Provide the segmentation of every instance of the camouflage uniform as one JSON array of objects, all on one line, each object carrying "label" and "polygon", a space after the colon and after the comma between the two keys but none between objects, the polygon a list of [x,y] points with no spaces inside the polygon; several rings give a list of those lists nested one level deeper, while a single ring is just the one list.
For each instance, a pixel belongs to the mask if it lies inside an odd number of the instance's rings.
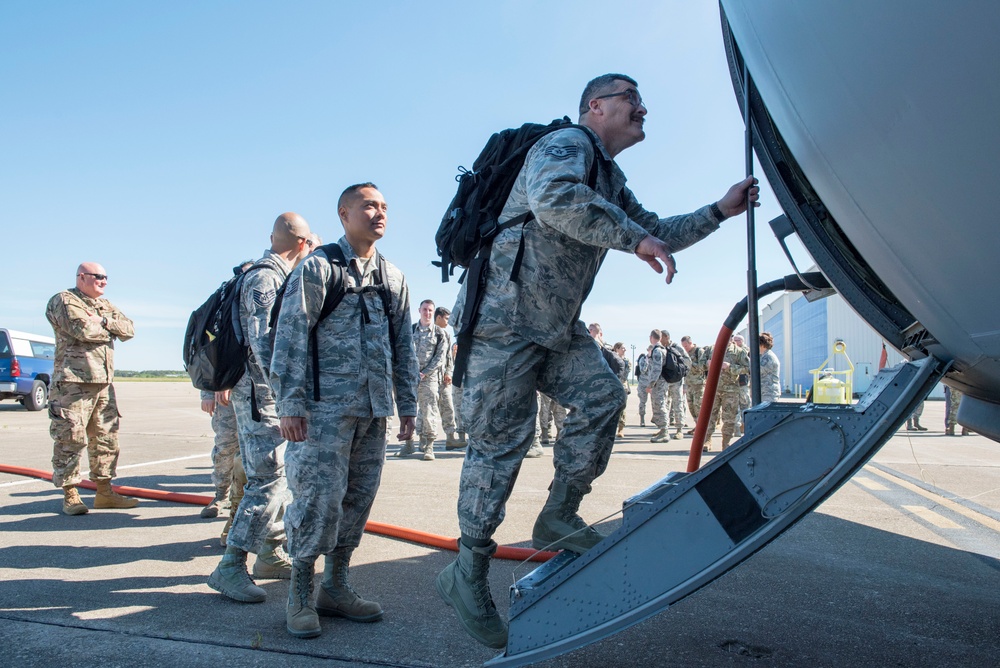
[{"label": "camouflage uniform", "polygon": [[[56,343],[53,377],[49,399],[50,434],[53,439],[53,482],[56,487],[75,486],[80,482],[80,453],[86,448],[89,456],[90,479],[94,481],[109,481],[115,477],[119,453],[118,434],[120,417],[113,388],[114,370],[114,340],[127,341],[134,336],[133,322],[106,299],[89,297],[75,287],[54,295],[48,303],[45,314],[54,329]],[[93,313],[105,319],[98,323],[89,318]]]},{"label": "camouflage uniform", "polygon": [[[213,467],[211,477],[213,485],[216,490],[216,498],[223,499],[230,493],[234,478],[234,461],[239,453],[239,443],[235,411],[232,405],[224,406],[217,401],[211,417],[211,424],[214,434],[214,444],[211,455]],[[215,392],[201,391],[201,399],[215,401]]]},{"label": "camouflage uniform", "polygon": [[670,422],[678,432],[683,428],[684,421],[683,388],[683,381],[679,381],[674,383],[668,383],[667,388],[666,397],[669,402],[669,406],[666,411],[670,417]]},{"label": "camouflage uniform", "polygon": [[637,382],[638,408],[641,424],[645,425],[646,405],[649,394],[648,391],[653,380],[650,375],[650,364],[648,355],[646,355],[642,365],[637,374]]},{"label": "camouflage uniform", "polygon": [[[605,469],[613,445],[618,415],[625,403],[626,391],[601,357],[579,316],[608,248],[631,253],[647,234],[653,234],[679,252],[717,229],[720,223],[707,206],[692,214],[662,219],[644,209],[625,185],[625,176],[592,132],[600,150],[596,189],[586,186],[595,151],[587,130],[568,128],[548,134],[531,148],[500,218],[505,221],[531,210],[535,217],[522,226],[504,229],[493,242],[477,324],[473,330],[467,375],[464,384],[463,420],[470,438],[460,484],[458,511],[462,534],[476,540],[489,539],[499,525],[517,472],[535,434],[536,388],[570,410],[554,451],[555,480],[585,492]],[[516,258],[520,259],[518,276],[512,276]],[[459,293],[458,302],[463,303],[467,282]]]},{"label": "camouflage uniform", "polygon": [[945,430],[947,435],[954,435],[954,430],[957,425],[957,415],[963,395],[963,392],[946,385],[946,401],[947,410],[945,420]]},{"label": "camouflage uniform", "polygon": [[[336,547],[357,547],[380,482],[386,443],[386,418],[393,413],[393,391],[400,416],[414,416],[417,412],[416,389],[418,377],[409,312],[408,291],[403,274],[393,264],[386,263],[387,281],[391,294],[391,324],[387,321],[381,297],[375,292],[349,293],[327,318],[315,325],[331,274],[330,265],[320,250],[308,257],[289,278],[277,326],[271,373],[280,416],[307,419],[307,441],[289,443],[287,453],[287,475],[293,498],[285,517],[290,553],[294,560],[313,561],[321,554],[330,555]],[[372,286],[378,267],[378,252],[364,267],[345,237],[338,242],[350,264],[348,283],[354,286]],[[314,401],[309,331],[314,324],[319,352],[320,401]],[[390,330],[395,333],[394,347],[390,343]]]},{"label": "camouflage uniform", "polygon": [[563,427],[567,413],[566,409],[545,394],[539,393],[538,402],[539,400],[538,418],[541,444],[548,444],[555,439],[551,437],[551,429],[553,422],[555,425],[557,438]]},{"label": "camouflage uniform", "polygon": [[721,432],[724,443],[728,444],[734,434],[741,401],[742,390],[738,378],[740,374],[749,373],[749,355],[747,349],[730,343],[725,353],[724,361],[729,363],[729,368],[722,370],[708,434],[710,439],[720,416],[722,420]]},{"label": "camouflage uniform", "polygon": [[441,328],[445,338],[444,366],[439,375],[439,385],[438,404],[442,426],[449,439],[457,429],[451,382],[444,384],[444,376],[453,377],[454,361],[451,353],[452,347],[452,338],[447,329]]},{"label": "camouflage uniform", "polygon": [[[244,337],[249,347],[248,371],[230,393],[237,422],[239,446],[247,482],[227,539],[228,545],[255,554],[263,551],[265,541],[273,543],[284,540],[285,531],[282,519],[289,498],[284,469],[284,455],[286,444],[280,433],[274,395],[268,383],[265,370],[270,366],[269,318],[272,305],[290,270],[288,263],[269,249],[258,262],[269,266],[248,271],[242,285],[240,303],[240,321]],[[251,387],[260,413],[260,421],[253,420],[251,400]]]},{"label": "camouflage uniform", "polygon": [[436,425],[440,419],[438,408],[440,378],[446,366],[446,353],[450,354],[446,331],[432,322],[426,328],[418,322],[412,328],[414,345],[419,371],[422,376],[417,387],[417,395],[418,407],[416,425],[416,433],[423,439],[432,442],[436,436]]},{"label": "camouflage uniform", "polygon": [[689,410],[696,421],[700,414],[703,393],[712,352],[712,346],[696,347],[689,355],[692,363],[688,374],[685,378],[684,382]]},{"label": "camouflage uniform", "polygon": [[665,430],[668,426],[666,411],[666,397],[668,384],[661,374],[664,361],[665,349],[662,345],[656,344],[650,354],[647,363],[647,372],[649,379],[651,410],[652,414],[651,421],[659,430]]},{"label": "camouflage uniform", "polygon": [[761,402],[770,402],[777,401],[781,395],[781,388],[779,375],[780,367],[780,363],[775,353],[771,350],[767,350],[760,358],[761,378]]}]

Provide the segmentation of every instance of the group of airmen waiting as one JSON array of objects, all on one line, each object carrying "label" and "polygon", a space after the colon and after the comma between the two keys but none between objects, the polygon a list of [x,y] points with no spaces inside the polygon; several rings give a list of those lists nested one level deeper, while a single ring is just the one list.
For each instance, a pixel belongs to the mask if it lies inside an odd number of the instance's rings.
[{"label": "group of airmen waiting", "polygon": [[[685,432],[685,401],[691,416],[698,420],[714,346],[698,346],[689,335],[682,337],[679,345],[673,342],[667,329],[653,329],[649,336],[649,347],[636,360],[635,379],[637,384],[639,427],[646,427],[646,405],[651,405],[651,423],[657,430],[649,440],[655,444],[694,435],[694,427]],[[722,449],[729,447],[733,438],[742,435],[742,412],[750,407],[750,355],[743,336],[738,334],[732,337],[726,349],[716,395],[703,448],[706,453],[712,449],[712,437],[721,418]],[[772,350],[773,338],[769,332],[759,334],[762,401],[776,401],[781,395],[779,360]],[[588,328],[590,335],[601,349],[608,364],[622,382],[629,394],[630,368],[623,343],[605,344],[601,324],[591,323]],[[684,360],[689,372],[680,380],[671,383],[661,374],[669,349]],[[624,409],[619,419],[617,435],[622,438],[626,424]]]},{"label": "group of airmen waiting", "polygon": [[[474,292],[463,282],[452,317],[475,308],[475,325],[467,335],[458,422],[443,424],[455,448],[468,437],[458,489],[458,556],[436,577],[435,588],[468,634],[485,646],[504,648],[508,624],[496,610],[489,581],[490,560],[498,547],[494,539],[522,463],[546,439],[545,416],[562,422],[552,448],[553,480],[530,535],[533,548],[584,553],[605,537],[579,515],[581,502],[607,467],[628,396],[628,380],[614,374],[578,318],[608,250],[630,253],[671,282],[677,270],[674,255],[720,229],[721,223],[758,205],[759,189],[753,176],[733,184],[721,198],[690,213],[661,218],[638,203],[614,157],[644,139],[647,109],[632,77],[607,73],[588,82],[579,101],[579,124],[551,131],[530,148],[501,214],[501,220],[525,219],[523,226],[502,228],[488,248],[488,268]],[[255,576],[289,578],[285,626],[293,637],[310,638],[321,635],[320,614],[368,623],[383,618],[382,606],[359,595],[349,583],[349,568],[377,492],[385,459],[388,419],[395,411],[404,453],[418,436],[422,457],[431,459],[437,408],[452,346],[436,323],[433,303],[422,304],[420,322],[411,324],[408,288],[403,274],[374,248],[387,230],[387,204],[376,186],[368,181],[345,188],[336,205],[344,235],[334,244],[318,246],[305,219],[289,211],[275,220],[268,248],[241,281],[239,326],[248,345],[248,372],[231,391],[203,397],[203,408],[224,420],[222,409],[232,405],[245,482],[230,518],[225,553],[207,584],[232,600],[254,604],[267,598],[247,572],[248,554],[256,554]],[[64,491],[63,511],[72,516],[88,512],[77,491],[80,453],[88,449],[98,493],[95,507],[130,508],[138,502],[110,489],[118,457],[118,417],[112,384],[114,342],[133,337],[132,323],[102,296],[108,277],[100,265],[86,262],[77,269],[77,287],[54,296],[48,313],[56,333],[56,370],[52,389],[53,482]],[[345,268],[347,293],[328,316],[320,318],[336,260]],[[204,512],[216,516],[239,485],[224,469],[215,474],[216,496]],[[668,424],[656,391],[653,418],[664,438]],[[271,343],[270,315],[280,288],[284,292]],[[739,346],[725,352],[731,369],[747,352]],[[319,588],[313,586],[319,557],[325,557]],[[650,353],[663,344],[661,331]],[[651,396],[657,382],[646,377]]]}]

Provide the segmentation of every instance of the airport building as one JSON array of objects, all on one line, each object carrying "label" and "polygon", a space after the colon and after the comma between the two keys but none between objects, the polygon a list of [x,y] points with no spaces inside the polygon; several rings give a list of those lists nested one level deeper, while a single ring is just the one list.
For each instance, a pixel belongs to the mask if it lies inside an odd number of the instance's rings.
[{"label": "airport building", "polygon": [[[819,368],[831,355],[836,341],[844,341],[847,355],[854,366],[853,390],[856,395],[865,392],[878,371],[884,340],[849,307],[845,300],[837,294],[810,302],[802,293],[784,293],[761,309],[760,330],[770,332],[774,338],[774,351],[781,364],[780,379],[785,396],[801,396],[813,385],[812,371]],[[887,365],[892,366],[906,359],[894,349],[887,345]],[[835,355],[828,365],[840,372],[848,367],[840,355]],[[943,387],[939,385],[929,396],[943,398]]]}]

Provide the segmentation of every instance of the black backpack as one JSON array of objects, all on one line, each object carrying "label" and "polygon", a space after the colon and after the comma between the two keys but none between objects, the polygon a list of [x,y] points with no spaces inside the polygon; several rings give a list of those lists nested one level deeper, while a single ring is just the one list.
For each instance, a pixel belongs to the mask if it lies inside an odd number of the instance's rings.
[{"label": "black backpack", "polygon": [[680,381],[689,374],[691,366],[691,360],[687,353],[676,343],[672,343],[671,345],[665,348],[664,361],[661,370],[661,377],[669,383],[675,383]]},{"label": "black backpack", "polygon": [[648,362],[647,355],[643,353],[639,355],[636,361],[636,367],[635,376],[637,380],[641,374],[645,373],[647,366]]},{"label": "black backpack", "polygon": [[[435,238],[440,260],[432,263],[442,268],[442,282],[447,282],[457,266],[468,269],[459,281],[467,280],[465,302],[460,323],[455,323],[458,352],[455,360],[453,384],[461,388],[473,328],[476,322],[492,241],[502,230],[526,223],[535,216],[529,211],[501,224],[499,218],[530,149],[543,137],[556,130],[581,127],[565,117],[545,125],[529,123],[493,134],[473,164],[472,172],[459,166],[458,189],[441,222]],[[592,188],[596,185],[599,152],[595,144],[595,156],[587,184]],[[523,237],[511,275],[511,281],[516,281],[524,248]],[[584,131],[588,138],[593,139],[589,132]]]},{"label": "black backpack", "polygon": [[442,268],[442,281],[447,283],[456,266],[468,268],[481,249],[489,246],[493,238],[504,229],[525,223],[533,217],[530,212],[499,225],[498,221],[529,150],[544,136],[556,130],[581,126],[572,123],[567,116],[547,124],[527,123],[518,128],[510,128],[493,134],[473,164],[472,172],[460,166],[456,180],[460,185],[441,222],[435,238],[440,261],[432,263]]},{"label": "black backpack", "polygon": [[599,346],[602,354],[611,371],[620,379],[625,371],[626,367],[626,362],[613,353],[614,352],[603,346]]},{"label": "black backpack", "polygon": [[242,377],[246,369],[247,351],[239,320],[239,303],[242,283],[247,273],[260,266],[255,264],[245,272],[239,273],[224,283],[198,308],[190,316],[183,343],[182,359],[185,368],[196,388],[207,391],[220,391],[232,389]]}]

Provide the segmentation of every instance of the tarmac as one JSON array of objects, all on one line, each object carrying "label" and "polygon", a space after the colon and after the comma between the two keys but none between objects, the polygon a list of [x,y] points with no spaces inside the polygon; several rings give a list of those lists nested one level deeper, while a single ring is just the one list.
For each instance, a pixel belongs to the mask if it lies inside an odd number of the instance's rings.
[{"label": "tarmac", "polygon": [[[929,432],[898,432],[865,468],[808,517],[741,566],[666,611],[609,638],[538,665],[552,667],[643,666],[998,666],[1000,625],[1000,445],[981,436],[944,436],[942,402],[927,402],[922,420]],[[0,644],[3,666],[365,666],[444,667],[477,666],[497,655],[468,637],[434,589],[434,577],[455,557],[453,552],[367,533],[352,562],[351,582],[360,593],[383,604],[385,620],[370,625],[324,618],[319,639],[295,640],[283,628],[287,581],[260,581],[269,598],[262,604],[238,604],[211,590],[205,582],[223,553],[218,540],[225,519],[201,520],[198,506],[147,500],[131,510],[94,510],[77,518],[61,514],[61,493],[48,482],[0,472]],[[211,496],[211,430],[208,416],[200,411],[198,392],[187,383],[118,382],[121,454],[115,484]],[[370,520],[451,537],[457,537],[456,498],[463,453],[445,451],[439,440],[436,462],[389,458]],[[617,440],[609,467],[582,505],[581,514],[606,530],[614,529],[623,500],[686,465],[691,438],[651,444],[652,428],[639,428],[633,392],[624,438]],[[0,403],[0,463],[50,471],[51,451],[47,414]],[[496,539],[502,544],[526,547],[553,472],[550,448],[544,457],[525,461]],[[490,574],[500,613],[507,614],[509,584],[531,571],[533,565],[495,559]],[[93,492],[83,491],[84,502],[92,506]]]}]

